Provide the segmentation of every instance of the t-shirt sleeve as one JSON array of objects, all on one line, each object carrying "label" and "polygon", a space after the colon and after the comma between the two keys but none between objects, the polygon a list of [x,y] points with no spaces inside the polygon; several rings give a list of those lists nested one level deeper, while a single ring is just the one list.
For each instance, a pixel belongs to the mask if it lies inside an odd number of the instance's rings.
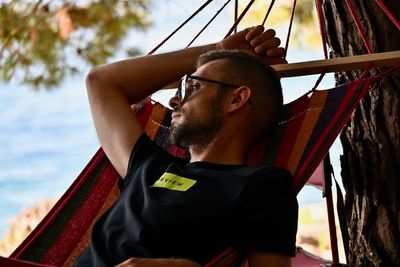
[{"label": "t-shirt sleeve", "polygon": [[292,178],[289,172],[283,169],[273,168],[268,168],[253,175],[249,180],[239,199],[236,217],[237,223],[238,245],[244,249],[256,251],[278,253],[294,256],[296,248],[295,245],[296,239],[298,212],[298,206],[296,196],[291,187],[291,182]]},{"label": "t-shirt sleeve", "polygon": [[166,160],[172,156],[169,153],[154,143],[145,132],[138,139],[132,150],[128,164],[127,174],[124,180],[124,186],[129,183],[132,178],[134,173],[146,160],[150,160],[156,158],[165,158]]}]

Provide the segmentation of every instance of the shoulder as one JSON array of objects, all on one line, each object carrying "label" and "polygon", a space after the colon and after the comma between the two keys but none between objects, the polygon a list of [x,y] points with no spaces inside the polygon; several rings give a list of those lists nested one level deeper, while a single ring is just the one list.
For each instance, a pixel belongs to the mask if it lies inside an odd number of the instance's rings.
[{"label": "shoulder", "polygon": [[147,134],[143,133],[139,138],[132,150],[129,160],[127,173],[126,177],[129,177],[140,168],[150,165],[152,165],[152,162],[157,165],[157,162],[163,162],[167,163],[175,160],[175,158],[162,148],[158,146],[155,142],[151,140]]},{"label": "shoulder", "polygon": [[248,196],[252,198],[256,198],[269,199],[276,197],[278,195],[282,194],[286,196],[295,197],[295,194],[293,190],[291,185],[293,177],[289,171],[285,169],[272,166],[258,166],[256,167],[249,167],[248,172],[248,176],[246,184],[243,188],[242,194],[242,198],[246,198]]},{"label": "shoulder", "polygon": [[275,191],[280,190],[285,188],[289,190],[291,189],[291,185],[293,177],[289,171],[285,169],[272,166],[260,166],[258,167],[251,167],[249,171],[249,175],[247,183],[245,190],[253,190],[266,192],[267,191]]}]

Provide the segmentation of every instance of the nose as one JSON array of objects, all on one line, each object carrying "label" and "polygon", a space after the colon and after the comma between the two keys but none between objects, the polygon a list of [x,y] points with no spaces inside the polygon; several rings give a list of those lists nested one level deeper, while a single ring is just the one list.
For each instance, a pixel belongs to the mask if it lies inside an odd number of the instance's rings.
[{"label": "nose", "polygon": [[169,102],[169,106],[174,110],[180,107],[181,103],[181,101],[179,100],[177,95],[173,96],[172,98],[170,98]]}]

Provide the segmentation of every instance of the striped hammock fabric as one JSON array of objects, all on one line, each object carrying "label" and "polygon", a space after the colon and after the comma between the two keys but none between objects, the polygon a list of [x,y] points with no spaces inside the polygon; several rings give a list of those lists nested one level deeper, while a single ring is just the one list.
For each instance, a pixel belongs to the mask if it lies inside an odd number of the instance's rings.
[{"label": "striped hammock fabric", "polygon": [[[298,193],[325,155],[362,97],[366,94],[370,79],[365,79],[328,90],[317,90],[305,95],[286,105],[278,128],[271,138],[263,140],[254,147],[247,160],[247,164],[270,164],[286,168],[294,175],[293,186]],[[0,258],[0,266],[4,262],[14,259],[55,266],[71,266],[74,260],[88,244],[90,230],[93,223],[113,202],[119,195],[118,182],[120,178],[100,148],[80,175],[43,220],[14,252],[9,259]],[[138,111],[138,117],[146,132],[157,144],[176,156],[187,157],[187,152],[167,142],[171,116],[171,112],[160,104],[149,101]],[[237,252],[232,248],[228,248],[206,266],[240,266],[243,262],[243,255]]]}]

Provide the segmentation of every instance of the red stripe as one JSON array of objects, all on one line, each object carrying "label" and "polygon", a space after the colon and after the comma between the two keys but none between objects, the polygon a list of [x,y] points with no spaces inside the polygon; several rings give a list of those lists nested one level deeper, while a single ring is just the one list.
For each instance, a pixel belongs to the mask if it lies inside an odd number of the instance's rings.
[{"label": "red stripe", "polygon": [[305,111],[309,105],[310,99],[306,96],[305,96],[295,101],[290,104],[291,108],[291,112],[288,118],[287,126],[282,139],[279,149],[278,149],[274,165],[278,167],[282,167],[285,168],[290,157],[293,147],[295,143],[297,134],[303,122],[306,113]]},{"label": "red stripe", "polygon": [[15,258],[19,258],[24,251],[34,244],[36,238],[40,236],[45,233],[49,226],[53,221],[57,217],[62,215],[61,213],[65,207],[71,200],[79,190],[83,184],[96,167],[102,160],[105,155],[101,147],[96,153],[77,178],[55,205],[38,225],[32,232],[21,244],[11,255],[10,257]]},{"label": "red stripe", "polygon": [[137,119],[142,126],[143,127],[145,126],[148,120],[149,119],[155,104],[153,104],[149,99],[149,101],[145,103],[143,107],[138,111],[136,115]]},{"label": "red stripe", "polygon": [[92,224],[94,219],[95,219],[113,187],[118,180],[119,175],[109,162],[108,165],[103,171],[101,176],[97,179],[96,183],[89,192],[88,196],[76,211],[74,215],[57,238],[55,242],[50,249],[46,253],[40,262],[48,263],[58,265],[62,265],[68,257],[87,230]]},{"label": "red stripe", "polygon": [[238,265],[242,260],[245,256],[243,254],[238,252],[234,247],[229,247],[207,264],[206,263],[205,267],[230,267]]}]

